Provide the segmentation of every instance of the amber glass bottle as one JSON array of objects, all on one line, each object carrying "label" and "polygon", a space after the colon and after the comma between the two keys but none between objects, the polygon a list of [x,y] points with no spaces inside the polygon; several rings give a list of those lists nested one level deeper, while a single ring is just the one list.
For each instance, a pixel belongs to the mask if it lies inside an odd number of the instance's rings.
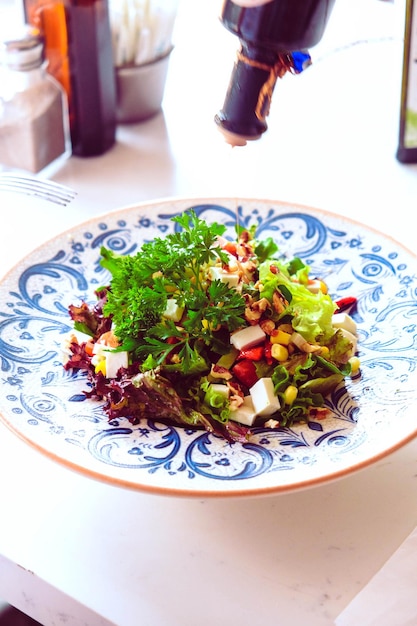
[{"label": "amber glass bottle", "polygon": [[44,35],[46,57],[48,61],[48,70],[63,86],[68,96],[72,150],[73,154],[80,156],[92,156],[101,154],[108,150],[115,142],[116,123],[116,85],[111,43],[111,35],[107,0],[25,0],[25,13],[27,22],[40,28]]},{"label": "amber glass bottle", "polygon": [[225,0],[222,8],[220,17],[222,24],[239,38],[240,46],[223,107],[216,117],[216,121],[227,140],[234,145],[244,145],[247,140],[258,139],[267,128],[266,121],[274,87],[277,79],[289,71],[297,72],[292,53],[306,50],[319,42],[322,37],[335,1],[329,0]]}]

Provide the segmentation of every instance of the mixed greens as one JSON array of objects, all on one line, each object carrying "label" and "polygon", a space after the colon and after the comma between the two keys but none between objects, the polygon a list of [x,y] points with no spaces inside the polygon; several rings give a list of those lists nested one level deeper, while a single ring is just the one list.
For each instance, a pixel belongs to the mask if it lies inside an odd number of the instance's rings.
[{"label": "mixed greens", "polygon": [[356,356],[356,324],[347,313],[339,312],[323,281],[310,276],[309,267],[299,258],[284,260],[272,238],[257,240],[255,228],[237,228],[234,242],[224,238],[226,226],[216,223],[208,224],[191,210],[171,219],[179,226],[178,231],[144,244],[134,256],[123,256],[102,247],[100,264],[111,274],[110,283],[96,291],[97,301],[91,306],[84,302],[68,307],[74,326],[67,343],[65,368],[86,370],[90,387],[85,396],[105,401],[104,408],[110,420],[124,417],[134,424],[144,417],[170,421],[189,427],[200,427],[233,440],[246,440],[255,425],[273,428],[326,416],[325,397],[358,369],[359,362]]}]

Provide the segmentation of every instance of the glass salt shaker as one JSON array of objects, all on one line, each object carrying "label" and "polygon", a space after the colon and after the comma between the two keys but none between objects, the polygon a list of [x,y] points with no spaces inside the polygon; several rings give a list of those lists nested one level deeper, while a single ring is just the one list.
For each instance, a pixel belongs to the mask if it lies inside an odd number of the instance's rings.
[{"label": "glass salt shaker", "polygon": [[17,169],[32,173],[52,173],[53,169],[71,155],[67,98],[63,88],[46,70],[44,59],[44,43],[40,31],[32,26],[24,25],[1,42],[0,55],[0,165],[5,169]]}]

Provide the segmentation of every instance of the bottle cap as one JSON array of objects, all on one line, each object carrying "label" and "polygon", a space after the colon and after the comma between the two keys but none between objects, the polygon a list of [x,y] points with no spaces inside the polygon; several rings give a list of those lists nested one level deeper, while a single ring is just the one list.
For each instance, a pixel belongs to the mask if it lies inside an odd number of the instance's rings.
[{"label": "bottle cap", "polygon": [[9,68],[13,70],[24,71],[38,67],[44,62],[44,41],[39,29],[28,25],[24,25],[14,30],[1,41],[0,56],[1,62]]}]

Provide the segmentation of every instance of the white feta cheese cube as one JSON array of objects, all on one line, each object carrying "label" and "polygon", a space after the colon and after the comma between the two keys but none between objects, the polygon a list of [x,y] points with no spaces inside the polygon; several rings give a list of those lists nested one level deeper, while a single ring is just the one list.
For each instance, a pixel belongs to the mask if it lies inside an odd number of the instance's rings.
[{"label": "white feta cheese cube", "polygon": [[278,398],[274,392],[274,386],[271,378],[267,377],[258,380],[250,389],[250,393],[257,416],[267,416],[271,415],[280,409],[280,403]]},{"label": "white feta cheese cube", "polygon": [[265,338],[266,334],[259,325],[255,325],[246,327],[231,334],[230,341],[235,348],[239,350],[246,349],[262,342]]},{"label": "white feta cheese cube", "polygon": [[210,386],[210,390],[215,393],[222,395],[227,398],[230,394],[230,390],[228,386],[226,384],[218,383],[211,383]]},{"label": "white feta cheese cube", "polygon": [[317,279],[312,279],[306,286],[308,290],[312,293],[317,294],[322,291],[323,291],[323,284],[321,280]]},{"label": "white feta cheese cube", "polygon": [[356,323],[350,315],[346,313],[335,313],[332,317],[332,323],[333,327],[337,328],[341,328],[346,330],[354,335],[358,334],[357,333],[357,327]]},{"label": "white feta cheese cube", "polygon": [[348,339],[352,344],[352,348],[350,353],[349,356],[353,356],[356,353],[358,340],[356,336],[354,335],[349,331],[343,328],[340,329],[346,339]]},{"label": "white feta cheese cube", "polygon": [[248,426],[252,426],[257,416],[253,403],[252,397],[250,396],[245,396],[242,405],[238,407],[235,411],[230,411],[230,419],[244,425]]},{"label": "white feta cheese cube", "polygon": [[184,311],[184,307],[178,306],[176,298],[170,298],[167,302],[166,308],[162,316],[175,322],[179,322],[181,319]]},{"label": "white feta cheese cube", "polygon": [[106,353],[109,349],[109,347],[105,345],[106,344],[99,342],[95,342],[92,349],[93,355],[91,361],[92,365],[96,366],[102,361],[106,358]]},{"label": "white feta cheese cube", "polygon": [[64,338],[61,348],[62,356],[64,362],[68,361],[72,354],[70,347],[71,343],[75,341],[79,344],[88,342],[91,338],[91,336],[75,329],[70,330]]},{"label": "white feta cheese cube", "polygon": [[106,350],[108,351],[104,352],[106,361],[106,378],[115,378],[117,375],[117,373],[121,367],[126,368],[128,367],[128,352],[124,351]]},{"label": "white feta cheese cube", "polygon": [[222,268],[217,266],[209,268],[209,276],[212,281],[217,280],[221,281],[223,283],[227,284],[231,288],[236,288],[239,282],[239,274],[236,272],[230,272],[226,271]]},{"label": "white feta cheese cube", "polygon": [[104,343],[102,343],[99,341],[95,343],[94,342],[92,351],[94,355],[102,355],[104,351],[109,349],[109,347]]},{"label": "white feta cheese cube", "polygon": [[92,338],[92,336],[79,330],[73,329],[68,334],[68,338],[71,342],[72,341],[74,337],[75,339],[79,344],[90,341]]}]

